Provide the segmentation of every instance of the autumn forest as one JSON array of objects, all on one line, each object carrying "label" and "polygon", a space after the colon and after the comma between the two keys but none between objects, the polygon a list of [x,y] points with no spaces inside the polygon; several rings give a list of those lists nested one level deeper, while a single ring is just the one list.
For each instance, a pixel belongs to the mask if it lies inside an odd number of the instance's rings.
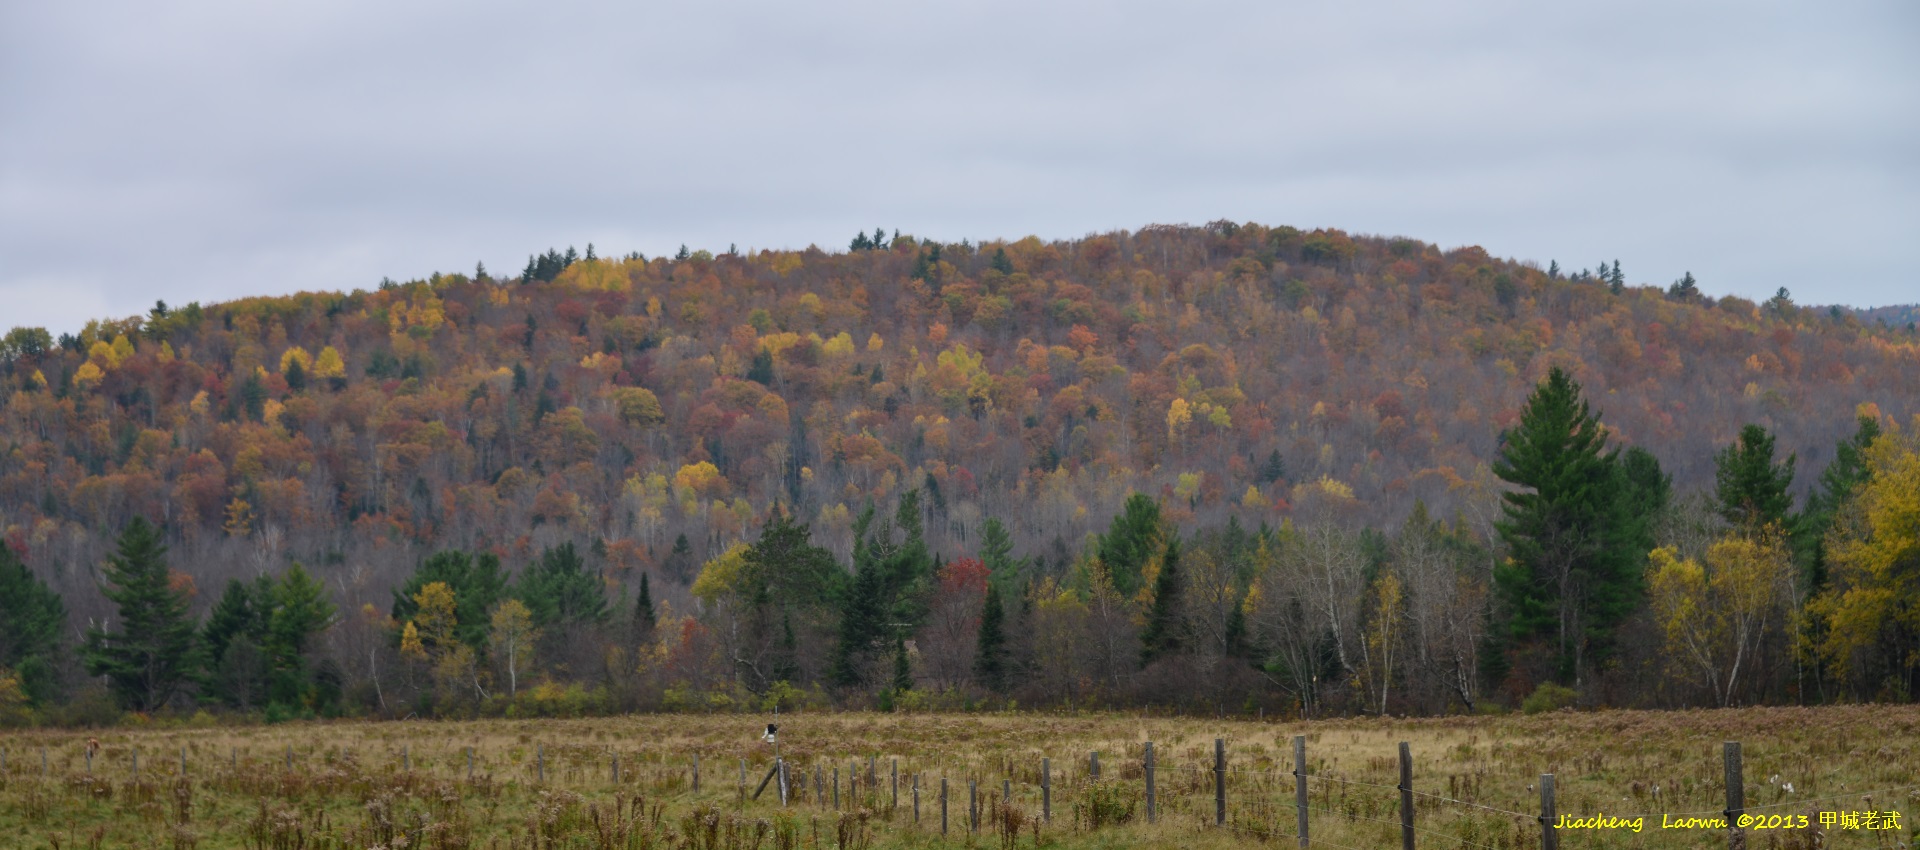
[{"label": "autumn forest", "polygon": [[1307,716],[1892,701],[1920,698],[1920,333],[1846,309],[1708,296],[1694,277],[1636,283],[1616,260],[1564,270],[1396,238],[1218,222],[1048,241],[937,242],[876,229],[841,249],[610,256],[549,248],[512,273],[482,268],[350,291],[168,306],[65,334],[14,327],[0,346],[0,724],[105,724],[140,716],[534,716],[839,706],[902,710],[1108,705]]}]

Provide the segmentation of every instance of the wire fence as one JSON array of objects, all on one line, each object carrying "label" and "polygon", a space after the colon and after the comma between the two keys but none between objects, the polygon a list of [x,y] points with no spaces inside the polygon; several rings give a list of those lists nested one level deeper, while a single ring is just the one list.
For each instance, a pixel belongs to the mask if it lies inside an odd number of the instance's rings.
[{"label": "wire fence", "polygon": [[[1540,809],[1526,812],[1482,802],[1475,784],[1446,794],[1416,788],[1412,757],[1406,743],[1399,750],[1400,783],[1388,784],[1343,773],[1307,759],[1306,738],[1294,738],[1291,771],[1263,755],[1237,763],[1229,759],[1225,739],[1215,739],[1210,759],[1206,747],[1156,750],[1150,741],[1063,759],[965,758],[958,763],[870,754],[748,758],[714,753],[678,755],[647,749],[529,741],[484,754],[471,747],[435,748],[318,746],[218,751],[195,743],[162,752],[125,745],[24,749],[0,746],[0,782],[31,778],[83,781],[161,782],[193,777],[234,786],[243,777],[301,776],[324,784],[328,775],[376,774],[471,783],[513,783],[581,789],[632,788],[653,793],[732,801],[737,806],[803,807],[875,814],[898,825],[945,834],[1019,833],[1022,828],[1088,830],[1143,824],[1162,829],[1218,830],[1255,840],[1355,850],[1383,846],[1517,850],[1536,846],[1556,850],[1563,838],[1582,843],[1595,834],[1558,824],[1553,774],[1539,777]],[[1748,805],[1738,743],[1728,742],[1723,754],[1725,806],[1717,809],[1605,815],[1619,821],[1719,818],[1729,846],[1744,846],[1740,816],[1847,801],[1881,801],[1892,811],[1920,800],[1920,782]],[[1394,767],[1394,759],[1374,759],[1367,768],[1375,773]]]}]

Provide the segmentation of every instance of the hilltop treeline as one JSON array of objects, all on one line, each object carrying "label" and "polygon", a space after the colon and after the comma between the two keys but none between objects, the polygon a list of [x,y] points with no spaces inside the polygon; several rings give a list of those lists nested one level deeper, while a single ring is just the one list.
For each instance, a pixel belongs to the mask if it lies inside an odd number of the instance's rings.
[{"label": "hilltop treeline", "polygon": [[[109,634],[125,611],[104,566],[134,519],[150,520],[183,615],[199,624],[185,687],[136,709],[200,700],[295,710],[395,711],[490,704],[572,685],[603,705],[701,705],[818,687],[811,699],[871,699],[931,691],[1045,701],[1251,699],[1306,710],[1438,710],[1525,697],[1552,681],[1607,702],[1841,698],[1910,693],[1883,646],[1845,665],[1810,649],[1857,627],[1807,614],[1826,583],[1828,526],[1807,519],[1817,500],[1835,517],[1856,489],[1820,489],[1806,472],[1862,453],[1857,412],[1892,436],[1920,396],[1920,346],[1913,335],[1791,302],[1704,298],[1692,281],[1634,287],[1618,265],[1564,274],[1408,240],[1221,223],[1049,242],[946,244],[864,233],[849,250],[616,258],[547,250],[518,278],[454,274],[362,291],[168,307],[59,338],[21,327],[0,342],[0,510],[25,599],[59,599],[59,628],[0,659],[38,702],[71,698],[111,673],[82,659],[89,626]],[[1612,522],[1606,556],[1524,594],[1502,492],[1527,483],[1503,460],[1538,384],[1557,368],[1604,419],[1605,469],[1668,488],[1659,509]],[[1648,602],[1697,571],[1707,594],[1734,537],[1787,552],[1794,577],[1759,621],[1739,623],[1741,672],[1712,687],[1665,668]],[[1727,445],[1755,453],[1763,437],[1770,457],[1798,456],[1776,525],[1745,526],[1708,507]],[[307,586],[299,639],[271,633],[287,586]],[[204,635],[221,610],[257,625],[238,644]],[[1401,575],[1405,547],[1431,551],[1448,569]],[[253,685],[223,691],[235,645]],[[1084,639],[1035,637],[1054,613]],[[1309,598],[1315,569],[1341,604]],[[1606,598],[1600,610],[1562,609],[1565,597]]]}]

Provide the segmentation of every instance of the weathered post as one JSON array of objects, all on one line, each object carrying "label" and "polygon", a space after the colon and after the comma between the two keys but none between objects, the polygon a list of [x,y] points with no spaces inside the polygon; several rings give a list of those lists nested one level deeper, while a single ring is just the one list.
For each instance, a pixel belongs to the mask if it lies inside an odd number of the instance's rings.
[{"label": "weathered post", "polygon": [[291,747],[289,744],[285,750],[285,762],[287,771],[291,771],[293,766],[293,756]]},{"label": "weathered post", "polygon": [[90,747],[85,753],[86,757],[85,761],[86,763],[86,773],[91,774],[91,768],[93,757],[93,751]]},{"label": "weathered post", "polygon": [[1400,816],[1402,839],[1402,850],[1414,850],[1415,846],[1413,793],[1411,788],[1412,774],[1412,765],[1409,742],[1402,741],[1398,745],[1399,767]]},{"label": "weathered post", "polygon": [[137,783],[139,775],[138,772],[139,767],[137,746],[131,749],[131,778]]},{"label": "weathered post", "polygon": [[1540,778],[1541,815],[1540,820],[1542,831],[1542,850],[1558,850],[1554,795],[1554,774],[1543,774]]},{"label": "weathered post", "polygon": [[410,772],[410,747],[403,745],[403,772]]},{"label": "weathered post", "polygon": [[911,792],[913,811],[913,820],[916,825],[920,822],[920,791],[919,787],[918,774],[916,773],[912,776],[911,783]]},{"label": "weathered post", "polygon": [[536,744],[536,751],[537,781],[544,783],[544,753],[543,744]]},{"label": "weathered post", "polygon": [[1294,761],[1295,791],[1297,814],[1297,830],[1299,845],[1303,849],[1309,845],[1308,791],[1306,781],[1305,736],[1294,736]]},{"label": "weathered post", "polygon": [[692,791],[697,794],[699,792],[700,776],[699,770],[700,766],[699,756],[696,752],[693,756],[692,767]]},{"label": "weathered post", "polygon": [[943,776],[941,780],[940,797],[941,821],[941,834],[944,836],[948,834],[948,780]]},{"label": "weathered post", "polygon": [[1156,822],[1156,796],[1154,750],[1153,742],[1149,741],[1144,744],[1144,772],[1146,795],[1146,810],[1147,820],[1149,824]]},{"label": "weathered post", "polygon": [[[180,775],[184,778],[187,774],[187,748],[183,745],[181,749],[180,768]],[[0,770],[4,770],[4,758],[0,756]]]},{"label": "weathered post", "polygon": [[1729,831],[1729,847],[1735,850],[1743,846],[1739,821],[1744,811],[1744,798],[1741,742],[1729,741],[1723,743],[1723,756],[1727,804],[1725,816]]},{"label": "weathered post", "polygon": [[969,779],[969,833],[978,833],[979,821],[977,791],[977,780]]},{"label": "weathered post", "polygon": [[897,810],[898,806],[898,769],[897,756],[891,760],[891,776],[892,808]]},{"label": "weathered post", "polygon": [[1051,800],[1050,765],[1050,758],[1043,757],[1041,784],[1042,796],[1043,822],[1050,822]]},{"label": "weathered post", "polygon": [[1226,794],[1225,790],[1226,770],[1226,760],[1224,744],[1224,739],[1217,738],[1215,744],[1216,765],[1215,763],[1216,783],[1215,793],[1216,801],[1216,826],[1223,826],[1226,818]]},{"label": "weathered post", "polygon": [[1098,781],[1100,773],[1099,767],[1098,752],[1094,751],[1090,753],[1090,776],[1094,781]]},{"label": "weathered post", "polygon": [[838,769],[836,764],[833,769],[833,806],[836,811],[840,809],[840,786]]},{"label": "weathered post", "polygon": [[824,776],[820,766],[817,762],[814,773],[815,795],[816,805],[824,805],[826,797],[824,786]]},{"label": "weathered post", "polygon": [[783,759],[777,758],[775,763],[779,773],[779,789],[781,797],[781,804],[783,808],[789,804],[790,794],[788,766]]},{"label": "weathered post", "polygon": [[471,746],[465,748],[466,762],[466,777],[471,782],[473,771],[473,751]]},{"label": "weathered post", "polygon": [[[620,764],[617,750],[610,753],[611,775],[612,784],[618,785],[620,780]],[[744,789],[744,768],[743,771],[743,780],[742,784]]]}]

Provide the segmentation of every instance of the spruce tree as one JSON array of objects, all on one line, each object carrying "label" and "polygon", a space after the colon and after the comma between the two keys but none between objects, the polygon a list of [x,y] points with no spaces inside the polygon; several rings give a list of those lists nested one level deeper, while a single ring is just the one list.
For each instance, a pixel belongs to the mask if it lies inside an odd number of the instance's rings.
[{"label": "spruce tree", "polygon": [[1177,652],[1181,649],[1181,616],[1184,581],[1179,562],[1181,543],[1177,535],[1168,540],[1154,588],[1154,599],[1142,637],[1142,665],[1160,657]]},{"label": "spruce tree", "polygon": [[55,657],[59,650],[66,613],[62,598],[31,572],[4,542],[0,542],[0,625],[0,668],[12,669],[18,676],[29,700],[35,704],[43,704],[52,697],[55,686]]},{"label": "spruce tree", "polygon": [[1556,366],[1530,396],[1517,426],[1507,433],[1493,472],[1521,489],[1503,494],[1503,517],[1495,526],[1511,557],[1495,569],[1495,582],[1513,638],[1551,640],[1555,675],[1563,681],[1578,684],[1590,663],[1605,653],[1612,631],[1632,610],[1640,597],[1643,551],[1637,551],[1645,525],[1622,496],[1627,478],[1616,467],[1616,456],[1605,451],[1606,434],[1582,397],[1578,383]]},{"label": "spruce tree", "polygon": [[1786,531],[1793,498],[1788,490],[1792,482],[1796,457],[1790,454],[1782,463],[1774,462],[1774,437],[1764,427],[1749,423],[1742,428],[1735,442],[1716,453],[1716,496],[1722,517],[1745,532],[1754,533],[1771,525]]},{"label": "spruce tree", "polygon": [[184,591],[175,588],[171,582],[160,531],[138,516],[121,533],[116,552],[107,561],[103,594],[117,606],[118,621],[88,629],[81,655],[89,675],[106,676],[110,690],[123,707],[147,713],[163,707],[176,695],[192,670],[195,630]]},{"label": "spruce tree", "polygon": [[534,624],[541,627],[562,623],[600,623],[606,620],[608,613],[604,582],[600,573],[586,571],[584,560],[570,541],[543,551],[541,557],[522,574],[516,586],[518,596],[532,612]]},{"label": "spruce tree", "polygon": [[1004,626],[1005,614],[998,586],[989,581],[982,610],[981,622],[977,637],[974,670],[982,686],[997,693],[1004,691],[1006,686],[1006,638]]},{"label": "spruce tree", "polygon": [[640,585],[635,606],[634,619],[635,627],[639,637],[643,640],[650,637],[657,625],[657,613],[650,591],[649,573],[642,572],[640,579]]},{"label": "spruce tree", "polygon": [[911,689],[913,685],[910,662],[905,645],[904,638],[896,637],[893,665],[892,690],[897,694]]},{"label": "spruce tree", "polygon": [[1161,518],[1158,503],[1144,494],[1134,492],[1124,504],[1122,513],[1114,517],[1106,534],[1099,537],[1097,549],[1099,558],[1109,571],[1116,590],[1124,596],[1130,597],[1140,589],[1142,568],[1151,554],[1161,543]]}]

